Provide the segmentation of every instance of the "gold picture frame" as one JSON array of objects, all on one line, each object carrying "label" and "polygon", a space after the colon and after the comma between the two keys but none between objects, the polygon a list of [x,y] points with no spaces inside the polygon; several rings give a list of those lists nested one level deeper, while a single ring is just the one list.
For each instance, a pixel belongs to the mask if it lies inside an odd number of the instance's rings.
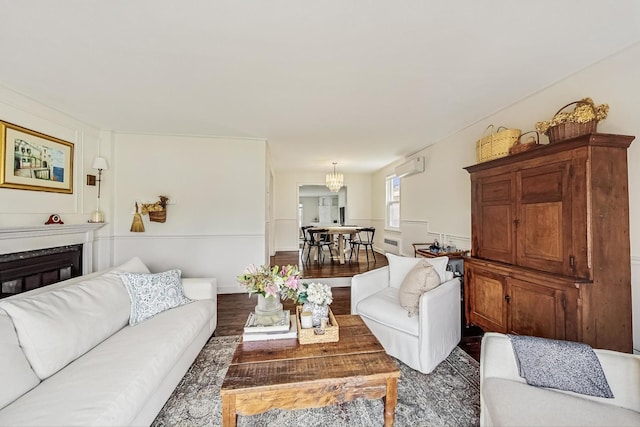
[{"label": "gold picture frame", "polygon": [[0,188],[5,188],[62,193],[73,194],[73,188],[74,144],[57,138],[34,131],[0,120]]}]

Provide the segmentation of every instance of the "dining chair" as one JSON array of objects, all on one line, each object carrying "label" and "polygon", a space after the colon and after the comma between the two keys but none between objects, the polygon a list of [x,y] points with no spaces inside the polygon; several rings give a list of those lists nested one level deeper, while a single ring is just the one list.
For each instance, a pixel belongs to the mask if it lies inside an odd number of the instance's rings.
[{"label": "dining chair", "polygon": [[332,243],[327,229],[307,229],[308,236],[309,240],[309,249],[307,253],[307,262],[310,262],[310,256],[312,248],[316,248],[318,255],[316,261],[320,263],[324,262],[324,247],[328,247],[333,263]]},{"label": "dining chair", "polygon": [[301,253],[303,257],[304,255],[305,249],[309,244],[310,242],[308,234],[306,230],[311,227],[313,226],[301,226],[300,229],[303,242],[302,250]]},{"label": "dining chair", "polygon": [[349,258],[349,262],[351,262],[352,257],[355,251],[356,255],[356,261],[360,260],[359,259],[359,255],[360,247],[363,246],[364,247],[367,260],[367,264],[370,262],[369,257],[369,251],[370,249],[375,265],[376,261],[375,253],[373,249],[373,245],[375,232],[375,227],[366,227],[364,228],[358,229],[356,237],[350,241],[351,251]]}]

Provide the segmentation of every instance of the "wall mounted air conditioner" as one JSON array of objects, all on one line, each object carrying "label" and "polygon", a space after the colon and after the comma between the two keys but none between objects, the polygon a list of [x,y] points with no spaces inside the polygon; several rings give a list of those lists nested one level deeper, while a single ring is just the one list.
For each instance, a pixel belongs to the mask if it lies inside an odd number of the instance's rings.
[{"label": "wall mounted air conditioner", "polygon": [[424,172],[424,157],[420,156],[421,157],[416,157],[396,167],[395,172],[396,177],[403,177],[417,173]]}]

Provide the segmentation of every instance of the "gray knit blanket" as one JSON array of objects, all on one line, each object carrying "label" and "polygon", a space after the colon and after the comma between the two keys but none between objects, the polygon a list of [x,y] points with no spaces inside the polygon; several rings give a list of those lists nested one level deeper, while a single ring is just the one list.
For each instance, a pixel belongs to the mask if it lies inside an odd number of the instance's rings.
[{"label": "gray knit blanket", "polygon": [[599,397],[610,398],[614,397],[606,378],[598,357],[588,344],[528,336],[508,335],[512,345],[520,376],[526,380],[527,384],[534,386],[551,388]]}]

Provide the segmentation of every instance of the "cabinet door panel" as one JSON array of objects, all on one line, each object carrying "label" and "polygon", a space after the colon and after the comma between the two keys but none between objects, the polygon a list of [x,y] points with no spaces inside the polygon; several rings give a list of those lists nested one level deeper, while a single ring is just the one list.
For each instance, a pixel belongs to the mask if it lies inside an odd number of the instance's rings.
[{"label": "cabinet door panel", "polygon": [[509,303],[508,329],[510,333],[535,336],[554,339],[565,339],[565,297],[563,291],[515,279],[510,279],[507,292]]},{"label": "cabinet door panel", "polygon": [[571,251],[572,243],[571,220],[572,208],[570,179],[571,163],[565,161],[545,166],[525,169],[517,173],[517,180],[519,199],[517,207],[517,222],[518,226],[517,235],[516,264],[523,266],[550,272],[568,275],[572,275]]},{"label": "cabinet door panel", "polygon": [[506,333],[505,281],[504,277],[479,269],[468,269],[466,279],[469,280],[467,289],[468,295],[468,303],[470,307],[469,321],[474,324],[481,327],[487,331],[501,332]]},{"label": "cabinet door panel", "polygon": [[515,217],[514,206],[515,184],[513,174],[488,177],[479,179],[477,183],[477,206],[474,213],[476,217],[473,222],[477,228],[474,233],[476,237],[474,241],[474,256],[501,262],[511,263],[515,262],[515,248],[514,221]]},{"label": "cabinet door panel", "polygon": [[554,202],[552,203],[542,203],[528,204],[524,205],[521,211],[523,218],[522,222],[527,225],[521,231],[525,242],[522,246],[523,253],[518,255],[529,261],[532,260],[551,261],[557,263],[562,263],[564,259],[562,234],[558,234],[558,230],[563,230],[562,202]]}]

